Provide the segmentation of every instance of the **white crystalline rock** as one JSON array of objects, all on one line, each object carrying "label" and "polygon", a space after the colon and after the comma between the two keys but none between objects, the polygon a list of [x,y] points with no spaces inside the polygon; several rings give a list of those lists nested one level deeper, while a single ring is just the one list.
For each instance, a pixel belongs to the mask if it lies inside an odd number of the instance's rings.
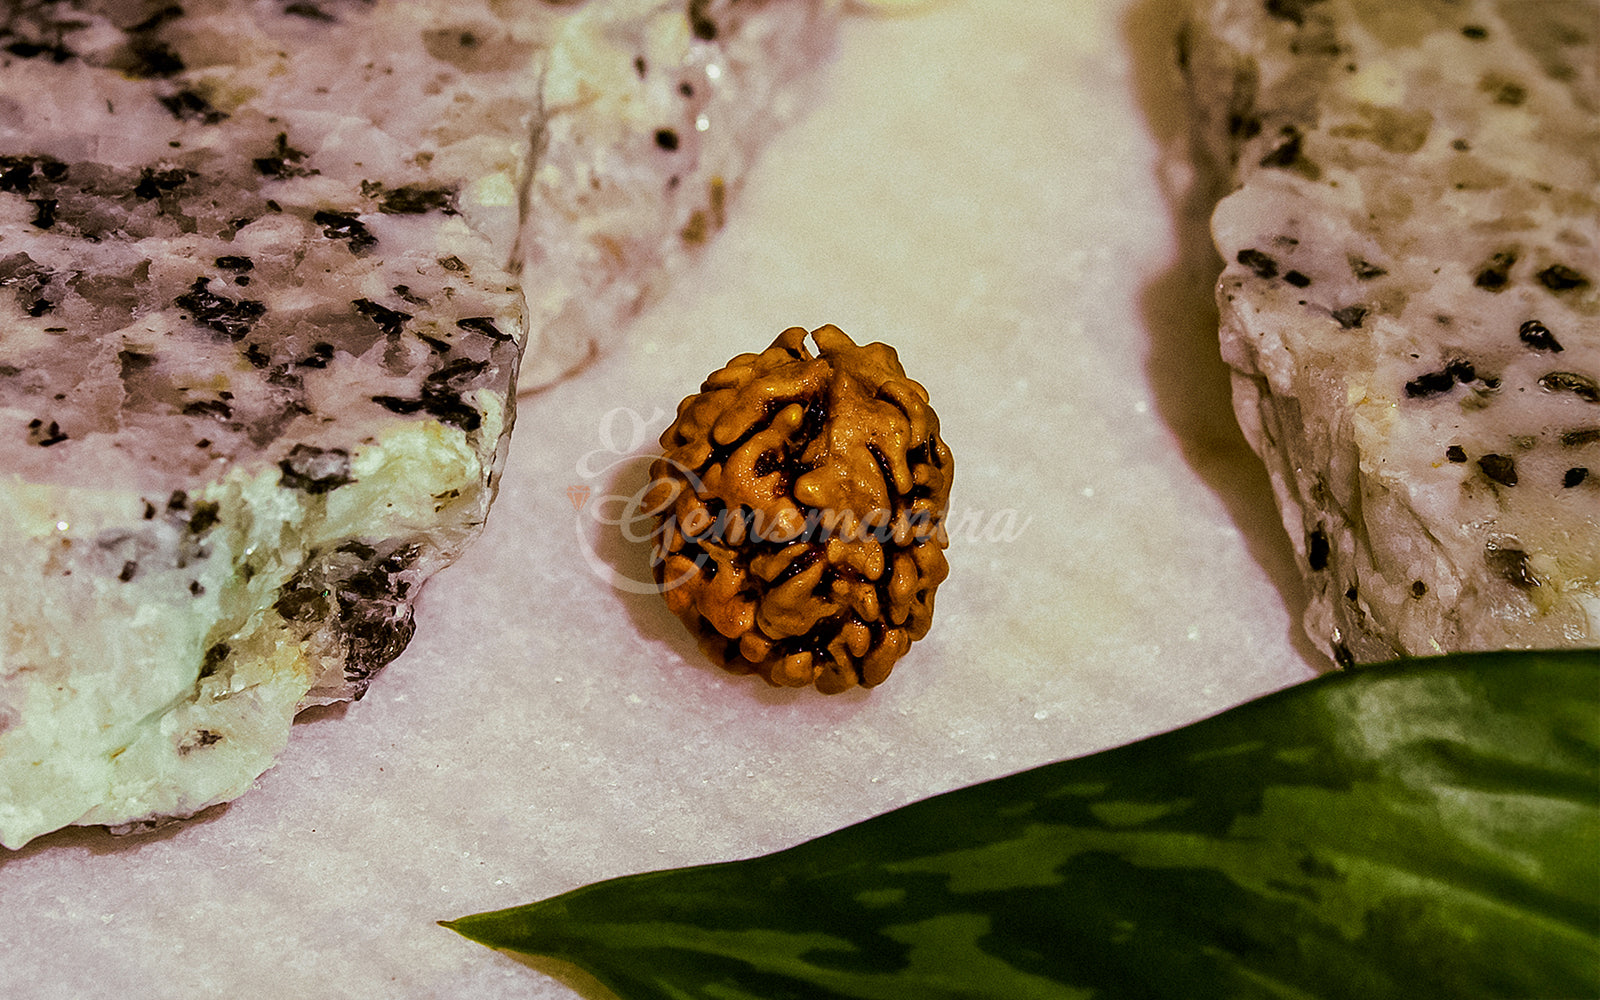
[{"label": "white crystalline rock", "polygon": [[593,5],[561,27],[541,94],[545,117],[528,202],[540,207],[525,220],[520,256],[529,281],[532,340],[522,385],[541,385],[601,354],[625,318],[638,311],[685,258],[683,250],[706,243],[723,224],[738,184],[769,135],[797,113],[804,90],[793,85],[804,69],[826,61],[839,11],[837,0],[629,2]]},{"label": "white crystalline rock", "polygon": [[1310,592],[1306,631],[1341,664],[1453,651],[1527,647],[1600,646],[1600,153],[1600,5],[1588,1],[1394,4],[1366,0],[1202,0],[1183,37],[1182,58],[1193,91],[1198,138],[1229,180],[1211,227],[1226,266],[1218,286],[1223,356],[1234,370],[1235,409],[1246,435],[1266,462]]},{"label": "white crystalline rock", "polygon": [[293,715],[305,706],[358,697],[412,635],[411,605],[421,584],[474,537],[486,517],[506,450],[518,388],[555,379],[601,349],[685,253],[711,235],[788,82],[826,49],[835,9],[823,0],[726,1],[598,0],[579,6],[499,0],[387,0],[120,2],[9,3],[0,14],[0,504],[0,844],[13,848],[65,824],[133,825],[194,812],[243,793],[285,744]]}]

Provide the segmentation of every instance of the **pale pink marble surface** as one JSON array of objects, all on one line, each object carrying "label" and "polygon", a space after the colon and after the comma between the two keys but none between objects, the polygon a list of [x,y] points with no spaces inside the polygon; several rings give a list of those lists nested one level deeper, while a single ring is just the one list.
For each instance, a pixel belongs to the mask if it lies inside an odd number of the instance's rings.
[{"label": "pale pink marble surface", "polygon": [[[936,792],[1168,729],[1326,669],[1295,630],[1300,597],[1263,472],[1234,427],[1211,327],[1211,257],[1201,220],[1168,200],[1184,173],[1161,165],[1179,141],[1183,107],[1164,63],[1176,17],[1166,0],[943,0],[911,16],[852,19],[810,114],[768,150],[714,249],[640,320],[624,352],[523,403],[501,497],[482,541],[424,592],[416,640],[360,703],[301,722],[281,760],[243,800],[162,832],[116,840],[100,831],[65,830],[0,858],[0,997],[605,998],[580,976],[560,980],[437,928],[435,920],[532,901],[606,876],[768,852]],[[896,345],[909,372],[928,388],[957,461],[950,579],[939,592],[936,625],[881,688],[829,698],[729,676],[706,664],[657,597],[643,592],[644,548],[594,518],[643,483],[643,455],[680,397],[733,354],[762,348],[785,326],[826,324]],[[568,496],[575,485],[591,490],[581,511]]]}]

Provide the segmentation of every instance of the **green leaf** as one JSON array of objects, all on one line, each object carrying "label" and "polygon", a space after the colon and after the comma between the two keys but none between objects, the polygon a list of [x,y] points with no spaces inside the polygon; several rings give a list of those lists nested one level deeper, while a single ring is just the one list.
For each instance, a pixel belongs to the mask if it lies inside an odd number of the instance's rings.
[{"label": "green leaf", "polygon": [[1323,676],[1173,732],[933,797],[780,852],[749,860],[643,874],[590,885],[540,903],[447,921],[444,925],[484,945],[574,962],[626,1000],[1028,1000],[1032,998],[1600,998],[1600,653],[1467,654]]}]

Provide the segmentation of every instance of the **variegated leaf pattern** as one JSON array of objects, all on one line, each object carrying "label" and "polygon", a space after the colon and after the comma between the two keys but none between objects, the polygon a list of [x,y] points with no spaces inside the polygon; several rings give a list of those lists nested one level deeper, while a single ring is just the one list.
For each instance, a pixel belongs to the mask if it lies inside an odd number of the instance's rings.
[{"label": "variegated leaf pattern", "polygon": [[445,925],[490,947],[564,959],[585,968],[625,1000],[1049,1000],[1072,998],[1544,998],[1600,996],[1600,653],[1467,654],[1328,675],[1162,735],[933,797],[769,856],[609,880],[535,904],[462,918]]}]

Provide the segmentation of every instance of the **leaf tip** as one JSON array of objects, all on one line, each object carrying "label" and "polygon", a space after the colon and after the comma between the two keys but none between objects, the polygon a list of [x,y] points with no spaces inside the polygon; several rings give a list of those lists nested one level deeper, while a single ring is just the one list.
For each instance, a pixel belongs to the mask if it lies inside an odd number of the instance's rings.
[{"label": "leaf tip", "polygon": [[451,920],[439,920],[435,922],[440,926],[452,931],[470,940],[478,940],[468,931],[467,926],[471,918],[458,918]]}]

